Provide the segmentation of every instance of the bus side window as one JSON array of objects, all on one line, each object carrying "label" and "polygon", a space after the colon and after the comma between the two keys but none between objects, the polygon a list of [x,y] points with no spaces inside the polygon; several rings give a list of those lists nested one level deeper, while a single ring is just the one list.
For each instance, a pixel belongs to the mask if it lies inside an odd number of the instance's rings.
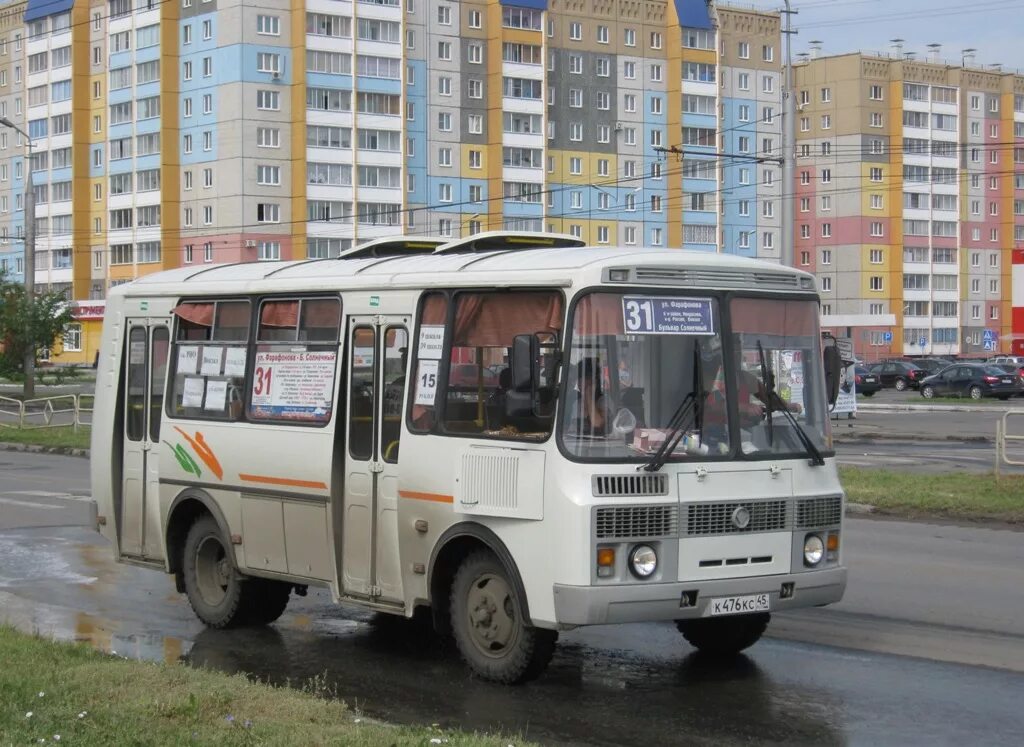
[{"label": "bus side window", "polygon": [[128,357],[126,383],[127,390],[126,405],[126,435],[130,441],[142,441],[145,434],[145,421],[146,409],[145,405],[148,346],[148,329],[143,326],[137,326],[130,329],[128,344]]},{"label": "bus side window", "polygon": [[440,347],[446,333],[445,329],[448,313],[448,300],[442,292],[425,294],[421,305],[414,365],[412,393],[408,418],[410,431],[418,433],[432,432],[437,420],[437,394],[439,390],[437,382],[442,354]]},{"label": "bus side window", "polygon": [[381,451],[384,461],[397,464],[400,444],[402,406],[405,398],[407,362],[408,358],[408,333],[404,327],[389,327],[385,333],[384,377],[383,398],[383,418],[381,428]]},{"label": "bus side window", "polygon": [[165,327],[157,327],[153,329],[152,342],[152,369],[150,375],[150,440],[158,443],[164,396],[169,348],[169,330]]},{"label": "bus side window", "polygon": [[352,359],[349,410],[349,448],[353,459],[368,460],[373,457],[374,420],[373,413],[375,372],[375,350],[376,338],[375,329],[368,327],[360,327],[353,330],[351,353]]}]

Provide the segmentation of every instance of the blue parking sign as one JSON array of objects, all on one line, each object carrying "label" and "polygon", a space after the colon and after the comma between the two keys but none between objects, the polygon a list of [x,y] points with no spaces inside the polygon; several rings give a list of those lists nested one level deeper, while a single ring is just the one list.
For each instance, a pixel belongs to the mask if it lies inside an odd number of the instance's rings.
[{"label": "blue parking sign", "polygon": [[927,338],[925,337],[920,337],[918,343],[922,347],[926,346],[927,342]]},{"label": "blue parking sign", "polygon": [[883,341],[887,343],[891,343],[893,339],[893,333],[891,332],[883,332]]}]

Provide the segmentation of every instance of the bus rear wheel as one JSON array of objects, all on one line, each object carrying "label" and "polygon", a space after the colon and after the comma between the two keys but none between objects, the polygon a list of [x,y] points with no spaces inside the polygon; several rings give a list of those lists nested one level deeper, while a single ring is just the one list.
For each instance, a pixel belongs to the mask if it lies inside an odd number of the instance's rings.
[{"label": "bus rear wheel", "polygon": [[687,641],[701,652],[717,656],[734,655],[756,643],[765,631],[770,619],[770,613],[755,614],[676,621],[677,627]]},{"label": "bus rear wheel", "polygon": [[558,632],[532,627],[525,622],[514,588],[502,563],[490,552],[478,551],[466,556],[456,573],[451,588],[450,605],[452,632],[461,656],[474,673],[484,679],[503,684],[521,683],[539,676],[551,661]]},{"label": "bus rear wheel", "polygon": [[285,610],[289,601],[292,585],[287,583],[268,579],[252,579],[246,582],[247,586],[246,595],[250,608],[246,617],[249,624],[256,625],[267,625],[277,620]]},{"label": "bus rear wheel", "polygon": [[210,627],[219,629],[242,626],[250,622],[258,605],[259,589],[237,573],[230,555],[230,548],[212,516],[203,515],[193,523],[186,536],[182,566],[186,593],[190,604],[197,617]]}]

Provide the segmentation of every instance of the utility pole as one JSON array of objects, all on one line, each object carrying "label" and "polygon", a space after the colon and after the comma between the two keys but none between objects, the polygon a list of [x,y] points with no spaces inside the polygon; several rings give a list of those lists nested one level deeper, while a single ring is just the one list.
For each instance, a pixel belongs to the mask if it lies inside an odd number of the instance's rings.
[{"label": "utility pole", "polygon": [[24,197],[24,279],[26,306],[26,336],[27,346],[24,354],[23,365],[24,381],[23,396],[26,400],[34,398],[34,375],[35,349],[32,339],[32,322],[35,298],[35,203],[32,164],[33,143],[30,136],[7,118],[0,118],[0,125],[13,129],[26,139],[29,156],[25,162],[26,178],[26,185]]},{"label": "utility pole", "polygon": [[785,16],[785,65],[783,99],[783,117],[782,182],[783,186],[782,217],[781,263],[786,266],[795,266],[794,242],[795,164],[796,103],[792,57],[792,32],[791,23],[792,17],[797,11],[792,11],[790,0],[785,0],[785,8],[782,12]]}]

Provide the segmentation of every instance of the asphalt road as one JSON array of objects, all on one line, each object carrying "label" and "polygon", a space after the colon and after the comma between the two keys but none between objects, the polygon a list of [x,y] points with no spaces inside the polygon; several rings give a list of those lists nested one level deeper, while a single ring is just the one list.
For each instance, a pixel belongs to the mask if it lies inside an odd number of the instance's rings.
[{"label": "asphalt road", "polygon": [[[80,501],[63,499],[51,493],[87,489],[86,459],[0,453],[0,566],[0,620],[57,637],[88,640],[101,649],[143,659],[192,662],[293,684],[324,673],[342,698],[367,714],[400,723],[437,723],[472,730],[499,729],[543,742],[571,744],[712,744],[787,743],[1018,744],[1020,696],[1024,683],[1024,534],[1005,530],[858,519],[848,519],[844,542],[851,580],[845,600],[833,607],[775,615],[768,637],[743,656],[723,665],[696,656],[671,625],[653,624],[588,628],[563,634],[551,669],[538,681],[523,688],[501,688],[470,679],[446,643],[410,624],[331,604],[326,592],[312,589],[307,599],[296,599],[278,624],[265,630],[220,632],[203,629],[166,575],[113,563],[104,540],[83,525]],[[40,489],[44,474],[62,475]]]}]

